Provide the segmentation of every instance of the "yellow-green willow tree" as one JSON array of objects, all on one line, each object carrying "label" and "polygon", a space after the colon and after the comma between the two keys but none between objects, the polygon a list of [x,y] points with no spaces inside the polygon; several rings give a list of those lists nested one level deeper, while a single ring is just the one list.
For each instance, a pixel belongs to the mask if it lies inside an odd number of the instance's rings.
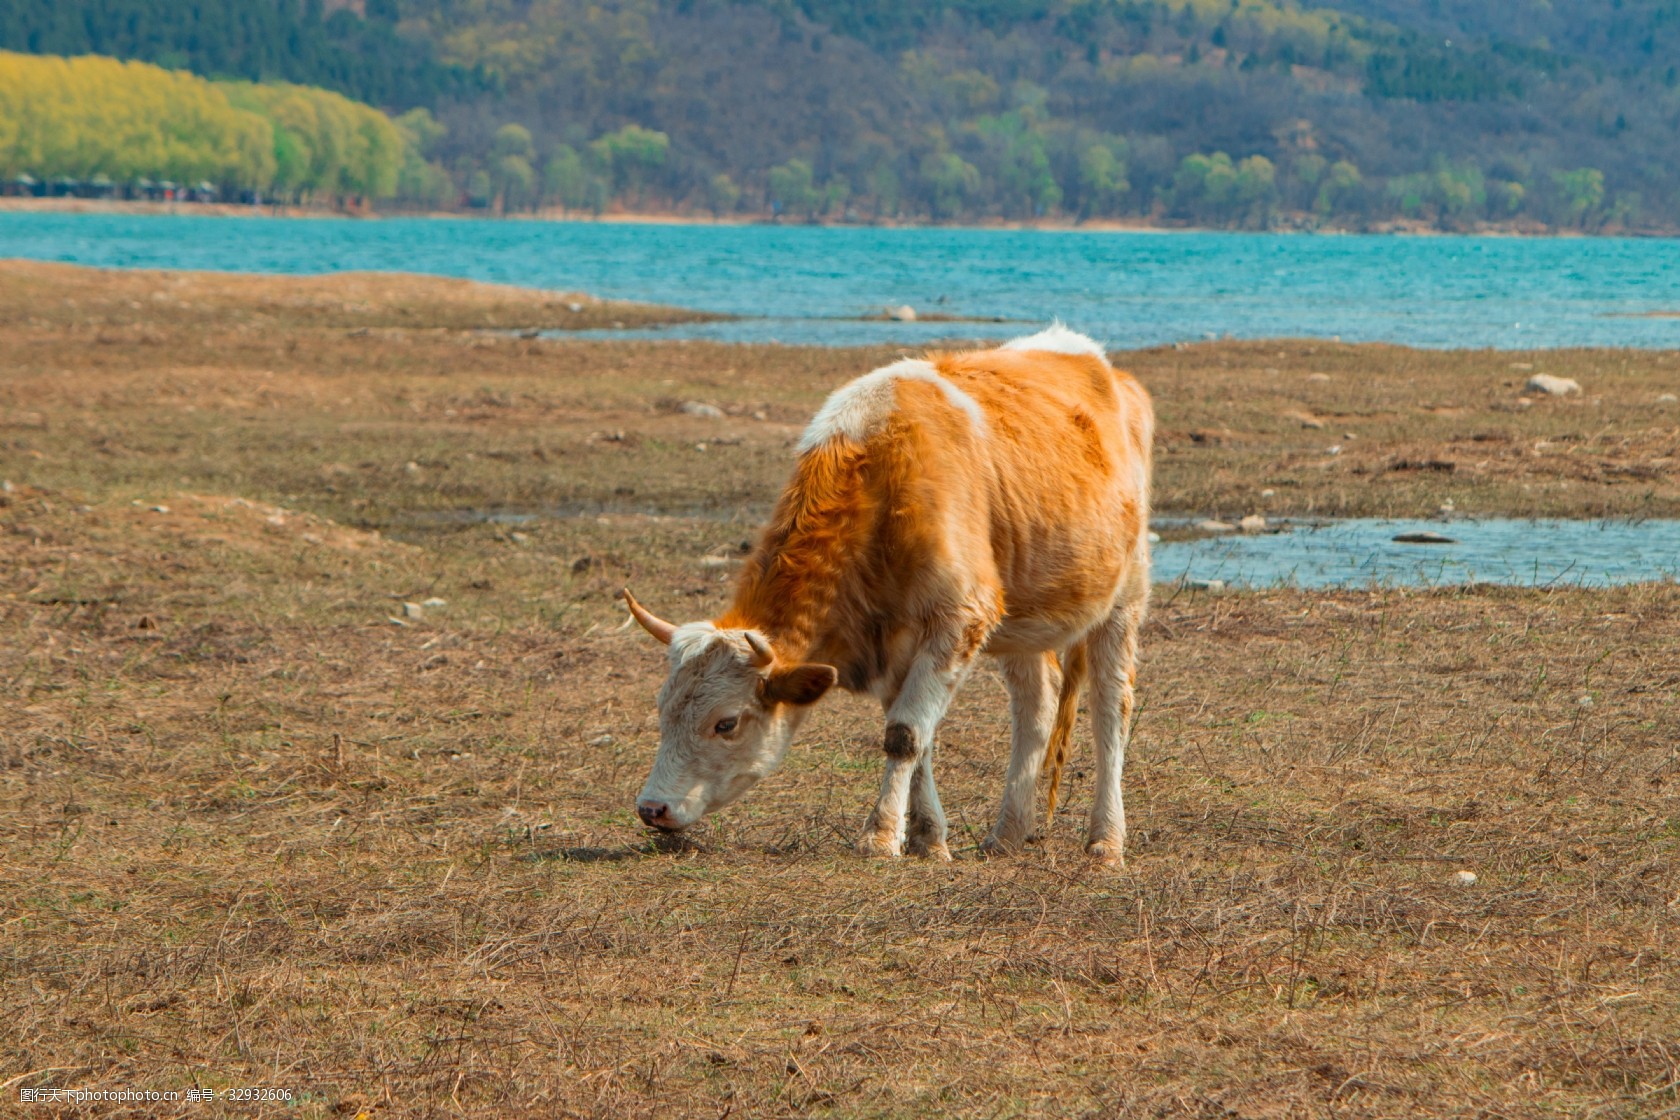
[{"label": "yellow-green willow tree", "polygon": [[0,52],[0,173],[87,178],[100,173],[122,182],[145,176],[184,182],[205,181],[264,188],[273,174],[272,129],[261,116],[235,109],[215,85],[192,75],[95,56],[68,59]]},{"label": "yellow-green willow tree", "polygon": [[404,136],[382,112],[327,91],[294,85],[211,82],[187,73],[95,56],[70,59],[0,52],[0,176],[90,178],[101,173],[120,183],[145,178],[190,183],[207,180],[225,187],[280,191],[294,197],[317,194],[377,198],[393,195],[405,155]]},{"label": "yellow-green willow tree", "polygon": [[273,127],[274,189],[295,196],[319,194],[381,198],[393,195],[404,160],[405,142],[402,132],[381,111],[323,89],[280,83],[219,83],[235,106],[264,116]]}]

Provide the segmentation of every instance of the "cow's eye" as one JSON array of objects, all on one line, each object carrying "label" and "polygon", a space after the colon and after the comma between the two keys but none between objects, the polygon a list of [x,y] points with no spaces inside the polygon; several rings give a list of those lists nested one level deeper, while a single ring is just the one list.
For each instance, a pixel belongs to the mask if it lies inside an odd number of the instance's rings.
[{"label": "cow's eye", "polygon": [[719,735],[727,735],[735,730],[738,722],[737,718],[732,717],[719,720],[714,727],[714,732]]}]

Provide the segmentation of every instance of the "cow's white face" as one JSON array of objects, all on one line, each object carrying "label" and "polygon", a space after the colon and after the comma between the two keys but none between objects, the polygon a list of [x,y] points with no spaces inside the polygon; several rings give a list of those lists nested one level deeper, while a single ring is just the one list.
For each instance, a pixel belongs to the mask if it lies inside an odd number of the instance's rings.
[{"label": "cow's white face", "polygon": [[686,829],[709,812],[732,803],[780,766],[794,734],[810,708],[835,682],[838,673],[831,666],[810,664],[789,665],[774,660],[762,635],[744,630],[720,630],[704,621],[673,628],[669,635],[670,673],[658,696],[661,741],[651,774],[637,800],[638,814],[646,824],[668,831]]}]

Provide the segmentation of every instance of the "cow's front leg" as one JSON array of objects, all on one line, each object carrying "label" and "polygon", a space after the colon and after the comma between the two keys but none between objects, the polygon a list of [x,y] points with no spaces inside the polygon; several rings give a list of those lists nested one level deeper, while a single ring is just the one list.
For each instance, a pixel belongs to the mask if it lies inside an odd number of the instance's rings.
[{"label": "cow's front leg", "polygon": [[[883,742],[886,764],[878,799],[856,848],[862,855],[896,857],[904,850],[913,792],[923,813],[918,819],[918,831],[927,854],[938,856],[944,851],[945,821],[932,780],[931,766],[932,746],[937,727],[972,663],[972,653],[953,665],[950,658],[929,650],[918,655],[897,695],[888,708],[886,729]],[[925,842],[930,832],[937,837],[937,843]]]},{"label": "cow's front leg", "polygon": [[[895,857],[901,854],[905,844],[911,796],[918,775],[922,770],[924,757],[931,759],[931,742],[944,708],[941,704],[938,713],[924,724],[912,724],[889,714],[883,745],[886,761],[882,783],[876,805],[870,814],[857,847],[858,852],[866,856]],[[930,785],[924,777],[923,787]]]},{"label": "cow's front leg", "polygon": [[907,849],[912,855],[948,862],[952,858],[947,845],[947,822],[935,784],[932,766],[935,745],[931,741],[922,753],[916,769],[912,776],[908,810]]}]

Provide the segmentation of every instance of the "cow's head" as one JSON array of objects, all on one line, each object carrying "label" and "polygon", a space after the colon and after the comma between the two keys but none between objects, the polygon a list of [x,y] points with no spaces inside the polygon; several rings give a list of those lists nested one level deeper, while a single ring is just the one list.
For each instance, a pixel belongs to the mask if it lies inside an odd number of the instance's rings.
[{"label": "cow's head", "polygon": [[658,696],[661,741],[651,773],[637,800],[638,814],[645,824],[667,831],[683,830],[711,811],[730,804],[779,767],[797,729],[812,705],[837,681],[837,670],[829,665],[780,661],[765,636],[756,630],[720,629],[709,621],[676,626],[646,611],[627,590],[619,593],[642,628],[669,647],[669,674]]}]

